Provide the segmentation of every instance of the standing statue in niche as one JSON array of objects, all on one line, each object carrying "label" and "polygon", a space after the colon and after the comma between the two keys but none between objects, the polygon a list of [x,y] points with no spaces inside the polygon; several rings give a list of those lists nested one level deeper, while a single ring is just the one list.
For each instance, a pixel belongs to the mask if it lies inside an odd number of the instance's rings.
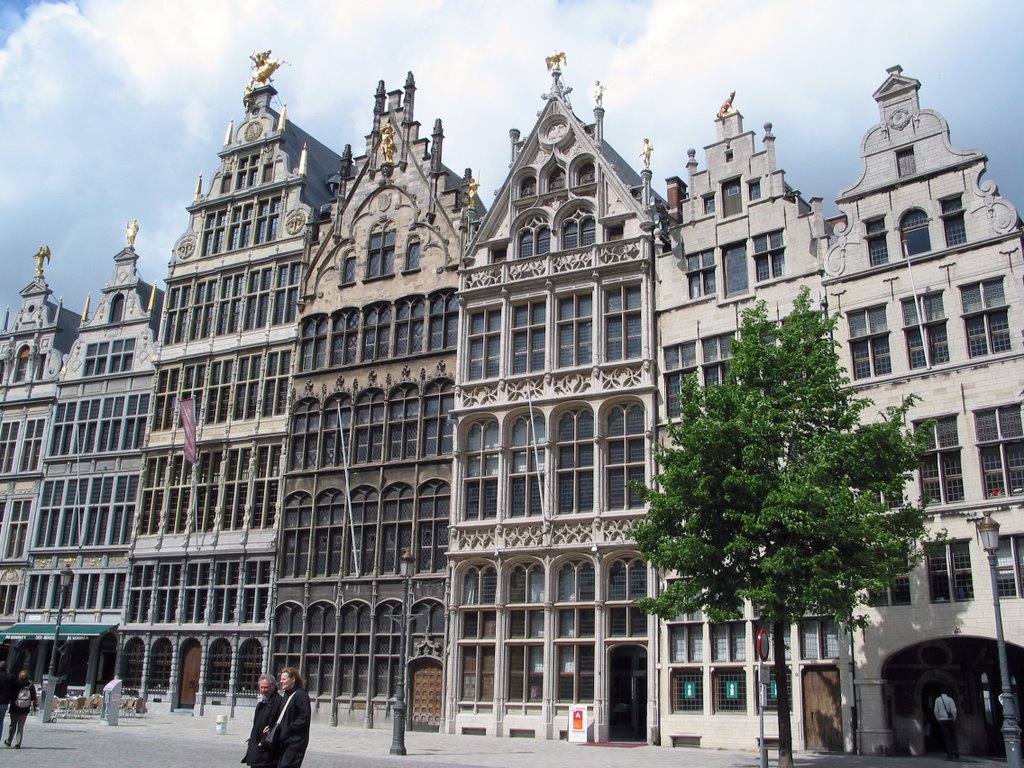
[{"label": "standing statue in niche", "polygon": [[381,130],[382,135],[380,144],[383,163],[393,164],[395,151],[396,146],[394,140],[394,128],[390,123],[386,123]]},{"label": "standing statue in niche", "polygon": [[650,164],[651,158],[654,148],[649,139],[644,137],[643,142],[642,150],[639,156],[643,162],[645,170],[650,169]]}]

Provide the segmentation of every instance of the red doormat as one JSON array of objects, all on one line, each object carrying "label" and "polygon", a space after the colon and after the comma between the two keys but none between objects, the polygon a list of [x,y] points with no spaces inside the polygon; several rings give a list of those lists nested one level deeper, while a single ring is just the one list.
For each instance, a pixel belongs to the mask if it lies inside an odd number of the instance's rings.
[{"label": "red doormat", "polygon": [[647,742],[587,742],[579,744],[582,746],[603,747],[624,748],[632,748],[648,746]]}]

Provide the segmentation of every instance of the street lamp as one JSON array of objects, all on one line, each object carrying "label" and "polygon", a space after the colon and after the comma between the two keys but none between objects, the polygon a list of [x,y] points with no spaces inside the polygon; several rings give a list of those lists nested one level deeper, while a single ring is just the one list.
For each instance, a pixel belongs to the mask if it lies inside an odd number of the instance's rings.
[{"label": "street lamp", "polygon": [[997,645],[1001,684],[1000,702],[1002,706],[1003,716],[1002,731],[1007,761],[1009,768],[1022,768],[1019,737],[1020,730],[1010,682],[1009,671],[997,579],[997,555],[999,548],[999,523],[991,517],[991,511],[986,510],[976,524],[982,545],[988,556],[994,604]]},{"label": "street lamp", "polygon": [[57,654],[60,638],[60,634],[63,614],[65,606],[65,594],[73,579],[73,572],[69,566],[65,566],[60,573],[60,585],[58,605],[54,636],[51,652],[49,668],[49,676],[52,680],[56,676]]},{"label": "street lamp", "polygon": [[405,736],[405,714],[406,710],[405,677],[407,662],[408,605],[410,582],[414,559],[410,548],[404,548],[400,558],[400,571],[402,578],[402,614],[401,619],[399,663],[397,679],[396,702],[393,709],[393,738],[390,750],[391,755],[406,755]]}]

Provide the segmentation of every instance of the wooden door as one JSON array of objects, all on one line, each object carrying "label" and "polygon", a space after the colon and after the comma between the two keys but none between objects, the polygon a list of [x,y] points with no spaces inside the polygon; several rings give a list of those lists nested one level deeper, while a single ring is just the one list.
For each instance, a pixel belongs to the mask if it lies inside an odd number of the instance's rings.
[{"label": "wooden door", "polygon": [[806,749],[812,751],[831,751],[838,752],[843,750],[843,736],[841,720],[841,706],[839,672],[836,667],[805,668],[802,681],[805,740]]},{"label": "wooden door", "polygon": [[182,651],[178,707],[194,707],[197,696],[201,666],[202,650],[198,643],[185,646]]},{"label": "wooden door", "polygon": [[440,726],[442,705],[442,685],[443,675],[441,665],[431,662],[425,662],[414,667],[411,671],[411,709],[410,728],[417,730],[438,731]]}]

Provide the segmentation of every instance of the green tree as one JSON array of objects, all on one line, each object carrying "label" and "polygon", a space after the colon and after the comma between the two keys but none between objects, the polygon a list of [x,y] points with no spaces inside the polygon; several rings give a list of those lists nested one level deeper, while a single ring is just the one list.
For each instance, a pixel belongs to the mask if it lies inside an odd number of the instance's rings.
[{"label": "green tree", "polygon": [[632,528],[641,551],[650,563],[672,578],[658,597],[644,600],[641,607],[666,619],[701,609],[712,622],[734,618],[744,598],[759,607],[761,619],[772,628],[781,768],[792,767],[792,737],[784,644],[792,623],[805,615],[821,615],[856,624],[864,620],[855,613],[867,592],[883,592],[920,552],[925,532],[922,510],[904,501],[904,486],[920,461],[921,443],[903,424],[911,399],[866,423],[861,418],[871,403],[851,389],[831,335],[838,319],[816,309],[806,288],[781,323],[770,321],[763,301],[744,312],[725,383],[703,388],[694,376],[684,378],[680,393],[680,416],[668,429],[669,440],[658,451],[659,474],[651,488],[640,489],[650,512]]}]

